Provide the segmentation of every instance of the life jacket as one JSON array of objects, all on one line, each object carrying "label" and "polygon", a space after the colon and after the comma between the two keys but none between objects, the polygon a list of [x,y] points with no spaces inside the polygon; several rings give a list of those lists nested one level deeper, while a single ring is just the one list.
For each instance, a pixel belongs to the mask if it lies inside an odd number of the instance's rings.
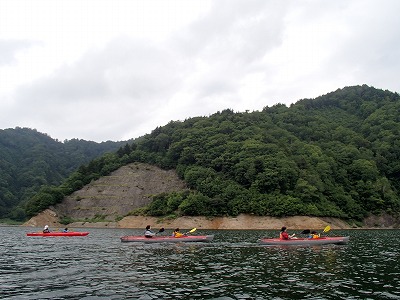
[{"label": "life jacket", "polygon": [[179,232],[174,232],[174,237],[179,238],[183,236],[185,235]]},{"label": "life jacket", "polygon": [[280,232],[280,239],[286,240],[290,238],[289,237],[287,233],[285,232]]}]

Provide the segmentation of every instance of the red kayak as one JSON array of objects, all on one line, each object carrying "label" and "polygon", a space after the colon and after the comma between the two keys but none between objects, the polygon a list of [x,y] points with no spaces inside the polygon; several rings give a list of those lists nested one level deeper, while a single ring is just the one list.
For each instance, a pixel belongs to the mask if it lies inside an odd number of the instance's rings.
[{"label": "red kayak", "polygon": [[143,236],[124,236],[120,238],[122,243],[123,242],[133,242],[154,243],[170,243],[191,242],[209,242],[213,240],[214,236],[215,235],[208,235],[202,236],[198,235],[200,236],[184,236],[180,237],[166,236],[154,236],[150,238],[147,238]]},{"label": "red kayak", "polygon": [[74,236],[86,236],[90,233],[88,232],[51,232],[47,233],[39,232],[34,232],[32,233],[27,233],[27,236],[32,236],[49,237],[53,237],[58,236],[56,237],[63,236],[69,237]]},{"label": "red kayak", "polygon": [[344,236],[346,237],[331,237],[309,238],[294,238],[286,240],[278,238],[264,238],[260,240],[260,244],[265,245],[316,245],[337,244],[341,245],[342,244],[347,244],[349,240],[349,236]]}]

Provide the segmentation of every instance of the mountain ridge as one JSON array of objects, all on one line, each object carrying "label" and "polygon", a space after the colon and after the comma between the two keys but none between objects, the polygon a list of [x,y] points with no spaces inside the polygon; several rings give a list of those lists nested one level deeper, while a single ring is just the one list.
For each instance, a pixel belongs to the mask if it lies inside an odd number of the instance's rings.
[{"label": "mountain ridge", "polygon": [[154,195],[150,204],[143,208],[143,213],[150,215],[196,216],[200,214],[211,217],[251,214],[262,216],[283,217],[301,215],[320,217],[334,217],[360,221],[371,215],[390,213],[398,216],[400,209],[399,191],[400,159],[400,146],[397,141],[400,131],[400,121],[397,113],[400,109],[400,98],[398,94],[364,85],[344,88],[313,99],[303,99],[288,107],[282,104],[266,107],[261,111],[236,113],[228,109],[206,117],[196,117],[181,121],[173,121],[162,127],[158,127],[140,139],[119,149],[116,153],[101,157],[80,168],[59,187],[45,189],[29,201],[30,212],[35,214],[37,206],[43,208],[59,203],[64,197],[97,179],[108,174],[129,163],[140,162],[158,166],[163,169],[174,169],[190,188],[189,193],[176,195]]}]

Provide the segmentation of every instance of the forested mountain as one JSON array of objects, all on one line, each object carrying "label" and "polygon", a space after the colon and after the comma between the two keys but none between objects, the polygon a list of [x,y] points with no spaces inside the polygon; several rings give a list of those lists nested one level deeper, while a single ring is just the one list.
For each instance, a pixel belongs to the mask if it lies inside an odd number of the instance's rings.
[{"label": "forested mountain", "polygon": [[47,135],[28,128],[18,128],[11,129],[0,130],[0,218],[8,216],[11,212],[11,217],[15,219],[20,219],[26,217],[21,209],[14,209],[16,206],[30,198],[39,190],[41,186],[54,185],[59,185],[74,171],[80,166],[107,152],[114,152],[122,145],[126,144],[126,142],[111,142],[111,141],[100,143],[76,139],[68,140],[63,143],[53,139]]},{"label": "forested mountain", "polygon": [[125,164],[136,161],[154,164],[166,169],[174,167],[190,188],[189,192],[155,195],[152,203],[140,212],[151,215],[237,215],[241,213],[275,216],[308,215],[315,216],[329,216],[360,220],[371,213],[387,212],[396,215],[400,213],[400,113],[400,98],[398,94],[363,85],[343,88],[315,99],[303,99],[288,107],[282,104],[266,107],[261,111],[236,113],[228,109],[206,117],[196,117],[182,121],[172,121],[165,126],[156,128],[149,134],[131,144],[127,144],[115,153],[96,159],[72,174],[62,186],[45,188],[31,199],[25,208],[28,216],[33,215],[52,204],[62,201],[63,196],[81,188],[92,180],[107,174]]}]

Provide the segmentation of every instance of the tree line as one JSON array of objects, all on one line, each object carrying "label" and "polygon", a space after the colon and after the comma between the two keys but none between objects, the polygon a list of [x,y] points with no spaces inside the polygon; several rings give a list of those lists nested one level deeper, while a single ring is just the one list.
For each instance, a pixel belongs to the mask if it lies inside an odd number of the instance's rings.
[{"label": "tree line", "polygon": [[24,209],[27,216],[34,215],[48,206],[61,201],[64,196],[82,187],[92,180],[108,174],[119,167],[132,162],[145,162],[167,169],[175,169],[180,177],[187,183],[189,190],[165,194],[155,195],[151,204],[132,213],[160,216],[177,215],[235,216],[241,213],[278,217],[300,215],[337,217],[346,219],[361,220],[370,214],[389,213],[397,216],[400,211],[399,183],[400,167],[400,142],[397,137],[400,133],[400,98],[398,94],[363,85],[344,88],[314,99],[303,99],[289,106],[279,104],[252,112],[237,112],[227,109],[206,117],[196,117],[181,121],[172,121],[164,126],[155,128],[151,133],[121,147],[114,153],[110,153],[94,160],[78,169],[61,186],[45,187],[28,201]]}]

